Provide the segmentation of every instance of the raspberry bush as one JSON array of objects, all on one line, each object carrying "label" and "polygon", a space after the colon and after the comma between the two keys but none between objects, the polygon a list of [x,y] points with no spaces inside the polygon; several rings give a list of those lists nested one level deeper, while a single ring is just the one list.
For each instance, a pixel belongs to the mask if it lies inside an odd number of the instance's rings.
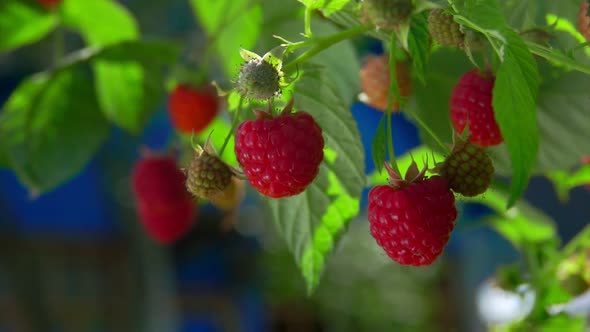
[{"label": "raspberry bush", "polygon": [[[20,82],[0,112],[0,167],[11,169],[31,192],[39,196],[69,181],[93,159],[109,136],[111,125],[137,136],[154,118],[159,105],[167,105],[174,134],[163,143],[181,150],[175,171],[144,175],[137,167],[129,190],[136,196],[136,218],[159,243],[171,243],[181,237],[196,219],[196,201],[211,203],[240,222],[244,212],[239,207],[246,192],[265,208],[270,219],[263,226],[276,232],[295,260],[310,294],[321,286],[321,279],[348,228],[365,230],[362,244],[394,259],[387,264],[436,265],[445,263],[444,247],[462,223],[462,206],[472,203],[486,205],[492,212],[483,224],[501,234],[520,252],[521,261],[508,279],[499,271],[495,277],[503,288],[525,285],[536,293],[531,312],[509,324],[516,330],[546,330],[558,325],[563,331],[573,331],[580,318],[559,315],[552,309],[573,297],[556,278],[564,279],[563,265],[590,247],[590,231],[583,231],[562,247],[555,220],[523,198],[532,176],[550,179],[560,200],[566,201],[571,190],[590,182],[590,165],[581,162],[583,156],[590,155],[590,107],[588,101],[590,66],[588,2],[584,0],[512,2],[508,1],[346,0],[307,0],[291,1],[257,0],[187,1],[197,22],[202,43],[143,36],[133,11],[114,1],[36,1],[4,0],[0,5],[0,52],[11,52],[47,39],[57,56],[46,60],[46,69]],[[392,117],[400,116],[418,128],[422,142],[407,153],[396,152]],[[380,111],[381,121],[375,128],[365,129],[349,110],[359,99]],[[383,49],[383,54],[364,54],[358,50],[369,38]],[[206,89],[193,89],[190,82],[202,82],[213,77]],[[372,156],[375,172],[366,170],[365,154]],[[74,33],[84,46],[64,43]],[[372,145],[360,140],[369,134]],[[364,192],[369,206],[361,206]]]}]

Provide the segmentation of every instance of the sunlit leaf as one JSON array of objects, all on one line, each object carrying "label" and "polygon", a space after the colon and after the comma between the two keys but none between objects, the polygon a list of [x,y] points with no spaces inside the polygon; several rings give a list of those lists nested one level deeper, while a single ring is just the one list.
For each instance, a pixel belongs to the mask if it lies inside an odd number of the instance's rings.
[{"label": "sunlit leaf", "polygon": [[267,201],[271,214],[280,234],[295,257],[307,283],[309,293],[317,287],[328,256],[349,220],[358,214],[360,201],[359,197],[364,184],[363,150],[355,121],[331,82],[321,69],[308,66],[302,69],[302,77],[297,82],[294,90],[295,106],[312,114],[321,127],[326,141],[325,158],[317,178],[302,194],[288,198]]},{"label": "sunlit leaf", "polygon": [[53,30],[54,30],[58,23],[57,17],[54,13],[44,10],[41,6],[34,3],[21,0],[1,0],[0,5],[0,51],[7,51],[36,42]]}]

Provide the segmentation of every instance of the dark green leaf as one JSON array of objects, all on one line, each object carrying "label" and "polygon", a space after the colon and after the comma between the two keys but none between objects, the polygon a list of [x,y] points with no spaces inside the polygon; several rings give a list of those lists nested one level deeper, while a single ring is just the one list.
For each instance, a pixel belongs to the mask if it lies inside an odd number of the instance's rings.
[{"label": "dark green leaf", "polygon": [[387,129],[386,131],[387,116],[383,115],[375,133],[372,143],[372,155],[375,166],[380,174],[384,166],[383,166],[386,159],[387,149]]},{"label": "dark green leaf", "polygon": [[585,64],[579,61],[577,61],[566,55],[561,51],[540,45],[530,42],[526,42],[527,47],[531,50],[531,52],[546,59],[553,64],[557,66],[562,66],[568,69],[576,70],[586,74],[590,74],[590,65]]},{"label": "dark green leaf", "polygon": [[[407,109],[411,112],[416,112],[419,116],[435,134],[445,142],[452,143],[452,127],[449,116],[449,102],[452,90],[459,80],[460,76],[472,67],[466,57],[458,51],[450,48],[439,49],[439,50],[433,54],[427,66],[426,75],[426,85],[419,82],[414,82],[413,87],[413,94],[408,103]],[[438,152],[441,148],[425,130],[419,126],[420,137],[423,142]]]},{"label": "dark green leaf", "polygon": [[[154,110],[163,92],[163,85],[159,84],[162,78],[157,71],[133,61],[124,63],[111,61],[94,60],[93,65],[97,94],[101,109],[109,119],[119,126],[133,133],[138,133]],[[131,14],[123,7],[115,2],[103,1],[66,1],[62,9],[65,24],[78,31],[90,46],[103,46],[136,39],[139,35],[137,24]]]},{"label": "dark green leaf", "polygon": [[535,61],[530,53],[518,35],[513,30],[505,29],[501,31],[506,40],[504,59],[496,74],[496,79],[493,94],[493,106],[496,118],[511,158],[512,168],[512,176],[511,194],[507,205],[511,207],[523,193],[526,188],[536,162],[539,145],[539,131],[537,127],[536,108],[536,99],[540,80]]},{"label": "dark green leaf", "polygon": [[87,76],[79,69],[71,69],[58,72],[55,76],[39,76],[27,80],[20,85],[4,106],[0,122],[0,144],[9,157],[11,167],[26,186],[34,193],[41,193],[52,189],[76,175],[90,160],[107,137],[109,126],[99,110],[94,92]]},{"label": "dark green leaf", "polygon": [[[362,15],[360,14],[359,7],[349,3],[349,5],[338,11],[329,16],[328,18],[337,24],[349,28],[356,27],[363,24],[361,21]],[[375,29],[367,32],[367,34],[384,42],[385,43],[389,43],[391,39],[391,34],[381,29]]]},{"label": "dark green leaf", "polygon": [[496,29],[503,29],[507,24],[497,0],[467,0],[464,7],[460,9],[459,13],[475,23],[479,26],[485,29],[495,30]]},{"label": "dark green leaf", "polygon": [[20,0],[1,0],[0,5],[0,51],[5,51],[10,50],[33,43],[37,41],[57,27],[58,20],[55,14],[46,11],[40,6],[34,3]]},{"label": "dark green leaf", "polygon": [[430,52],[430,36],[427,27],[428,26],[426,13],[420,13],[420,14],[412,16],[410,30],[408,38],[409,51],[412,59],[412,73],[423,83],[425,83],[426,78],[426,65],[428,61]]},{"label": "dark green leaf", "polygon": [[318,176],[305,192],[297,196],[278,200],[268,200],[267,203],[280,235],[284,238],[289,249],[295,257],[302,271],[310,292],[316,288],[325,265],[327,256],[335,246],[337,240],[350,219],[359,213],[360,193],[365,184],[363,161],[363,151],[356,123],[330,79],[319,68],[308,65],[302,69],[302,76],[295,84],[294,95],[296,108],[304,110],[312,114],[321,127],[326,141],[325,158]]},{"label": "dark green leaf", "polygon": [[242,0],[225,0],[213,1],[189,0],[192,6],[198,23],[201,24],[209,37],[209,47],[214,47],[220,60],[225,73],[230,77],[234,77],[238,73],[239,68],[243,61],[239,53],[240,48],[248,49],[252,49],[256,42],[263,22],[262,11],[260,6],[256,1]]}]

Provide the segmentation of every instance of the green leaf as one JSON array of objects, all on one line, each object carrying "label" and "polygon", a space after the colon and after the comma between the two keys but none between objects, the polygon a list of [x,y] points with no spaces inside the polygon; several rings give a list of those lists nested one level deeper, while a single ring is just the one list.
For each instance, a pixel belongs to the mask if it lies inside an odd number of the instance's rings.
[{"label": "green leaf", "polygon": [[538,244],[554,243],[558,242],[558,237],[555,224],[549,216],[524,201],[519,201],[511,208],[506,211],[505,202],[508,196],[508,191],[497,187],[487,189],[485,194],[477,197],[466,199],[466,201],[475,202],[486,205],[494,210],[497,214],[489,219],[490,225],[507,239],[517,248],[524,251],[529,245]]},{"label": "green leaf", "polygon": [[[448,143],[452,143],[452,127],[449,115],[449,102],[452,90],[458,82],[461,75],[472,68],[467,58],[459,51],[449,48],[442,48],[432,54],[432,56],[426,67],[426,80],[425,84],[417,81],[413,83],[413,95],[410,99],[406,108],[410,112],[415,112],[439,138]],[[442,152],[440,147],[427,131],[418,125],[421,140],[433,149]]]},{"label": "green leaf", "polygon": [[309,112],[321,126],[326,143],[325,156],[318,176],[303,194],[288,198],[267,201],[272,216],[280,234],[295,257],[301,269],[308,286],[308,291],[312,292],[317,286],[327,258],[347,223],[359,213],[360,194],[365,182],[362,145],[356,123],[329,77],[318,67],[308,65],[302,68],[302,76],[295,84],[294,95],[296,108]]},{"label": "green leaf", "polygon": [[329,15],[345,7],[351,0],[297,0],[304,4],[307,8],[312,10],[323,9],[324,15]]},{"label": "green leaf", "polygon": [[422,13],[417,15],[412,16],[410,24],[410,30],[408,38],[409,51],[412,59],[412,73],[423,83],[425,83],[426,77],[426,65],[428,61],[430,53],[430,36],[427,27],[428,23],[426,13]]},{"label": "green leaf", "polygon": [[[143,42],[132,41],[116,44],[105,48],[91,60],[97,77],[97,90],[102,109],[106,116],[120,126],[132,132],[139,132],[156,109],[165,91],[165,76],[164,68],[175,63],[180,52],[179,48],[175,45],[158,42]],[[113,81],[108,81],[109,76]]]},{"label": "green leaf", "polygon": [[[210,138],[211,142],[218,152],[223,145],[226,135],[230,135],[231,126],[228,121],[218,116],[211,123],[207,128],[202,131],[198,136],[199,141],[204,142],[211,134]],[[236,156],[234,152],[235,140],[233,135],[228,142],[226,149],[221,158],[225,162],[232,166],[238,166]]]},{"label": "green leaf", "polygon": [[489,30],[503,29],[507,24],[497,0],[466,0],[463,8],[460,9],[460,14],[472,21],[477,23],[478,26]]},{"label": "green leaf", "polygon": [[[100,106],[106,117],[119,126],[133,133],[138,133],[154,110],[160,97],[163,92],[163,88],[148,90],[159,86],[156,80],[162,80],[161,75],[152,76],[159,73],[135,62],[93,61],[97,94]],[[139,35],[137,24],[131,14],[123,7],[115,2],[103,0],[88,2],[89,1],[66,0],[62,8],[62,14],[65,24],[78,31],[89,45],[98,47],[137,39]]]},{"label": "green leaf", "polygon": [[0,145],[7,154],[12,168],[22,182],[34,193],[41,193],[52,189],[76,175],[90,160],[108,135],[109,126],[99,110],[94,92],[87,76],[81,68],[73,68],[56,73],[54,76],[43,75],[26,80],[18,87],[4,106],[0,121]]},{"label": "green leaf", "polygon": [[[361,16],[358,11],[358,7],[350,4],[349,5],[338,11],[329,16],[328,19],[334,22],[338,25],[349,28],[355,27],[364,24],[361,21]],[[375,29],[367,32],[367,34],[375,38],[380,40],[385,43],[389,43],[391,40],[391,34],[381,29]]]},{"label": "green leaf", "polygon": [[62,20],[64,25],[80,33],[88,45],[95,46],[103,46],[127,40],[133,40],[138,38],[139,34],[138,26],[133,17],[125,8],[116,2],[107,0],[84,1],[76,0],[64,0],[60,7]]},{"label": "green leaf", "polygon": [[497,71],[493,94],[493,105],[495,116],[503,136],[511,158],[513,175],[512,179],[511,192],[508,202],[508,207],[512,206],[525,191],[537,159],[539,144],[539,132],[537,127],[536,110],[536,101],[540,80],[535,61],[530,53],[518,35],[513,30],[505,29],[501,31],[507,42],[505,46],[504,60]]},{"label": "green leaf", "polygon": [[145,79],[149,77],[145,73],[142,67],[136,63],[123,63],[103,62],[96,62],[93,68],[96,75],[95,82],[99,100],[101,104],[101,108],[105,115],[109,119],[117,125],[136,135],[142,129],[145,122],[155,109],[156,104],[152,101],[149,108],[144,108],[144,100],[148,97],[155,97],[146,94],[143,85]]},{"label": "green leaf", "polygon": [[554,172],[548,174],[548,177],[553,183],[560,199],[565,202],[568,198],[570,190],[578,186],[590,184],[590,165],[587,165],[572,174],[569,172],[561,170]]},{"label": "green leaf", "polygon": [[586,322],[583,316],[579,317],[571,317],[565,314],[561,314],[550,318],[544,321],[542,326],[540,326],[537,330],[541,332],[569,331],[570,332],[581,332],[585,331]]},{"label": "green leaf", "polygon": [[387,116],[384,114],[381,119],[378,126],[373,139],[372,144],[372,155],[375,166],[380,174],[384,166],[383,166],[386,159],[387,149],[387,132],[386,128]]},{"label": "green leaf", "polygon": [[575,60],[570,57],[566,55],[561,51],[551,48],[550,48],[527,41],[526,44],[527,46],[533,54],[540,56],[546,59],[551,63],[557,66],[562,66],[568,69],[575,70],[579,71],[583,73],[590,74],[590,66]]},{"label": "green leaf", "polygon": [[[540,133],[540,148],[535,173],[540,174],[562,170],[572,169],[580,164],[580,157],[588,152],[586,144],[579,143],[588,141],[590,129],[590,106],[588,102],[587,87],[590,82],[590,76],[578,72],[560,73],[554,71],[544,70],[543,83],[540,89],[537,111],[538,125]],[[504,174],[509,174],[509,161],[508,154],[502,149],[494,149],[493,153],[495,165],[498,171]]]},{"label": "green leaf", "polygon": [[206,32],[209,38],[209,47],[213,47],[216,51],[222,66],[227,76],[232,77],[236,75],[243,61],[239,53],[240,48],[248,49],[252,49],[255,44],[263,22],[262,10],[258,2],[246,0],[226,0],[212,1],[190,0],[196,18],[198,22]]},{"label": "green leaf", "polygon": [[7,51],[36,42],[56,28],[58,21],[56,15],[45,10],[40,6],[34,3],[20,0],[3,0],[0,4],[0,43],[0,51]]}]

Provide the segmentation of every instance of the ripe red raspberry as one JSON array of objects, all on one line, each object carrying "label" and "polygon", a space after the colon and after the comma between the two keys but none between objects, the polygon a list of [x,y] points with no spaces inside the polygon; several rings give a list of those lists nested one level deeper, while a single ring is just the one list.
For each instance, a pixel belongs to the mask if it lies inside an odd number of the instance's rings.
[{"label": "ripe red raspberry", "polygon": [[168,110],[174,127],[179,131],[186,134],[199,133],[203,131],[213,120],[217,115],[219,108],[219,103],[215,87],[209,85],[196,89],[188,85],[179,85],[171,92],[168,103]]},{"label": "ripe red raspberry", "polygon": [[135,196],[137,212],[146,231],[157,243],[168,244],[178,239],[190,229],[197,213],[196,206],[185,187],[185,175],[177,166],[176,161],[171,156],[147,156],[135,165],[132,175],[132,189]]},{"label": "ripe red raspberry", "polygon": [[245,121],[238,127],[236,135],[235,152],[247,178],[251,185],[262,194],[269,197],[276,198],[291,196],[301,193],[312,182],[319,172],[319,167],[323,159],[324,140],[322,136],[322,131],[311,115],[303,111],[291,113],[293,99],[276,118],[267,112],[257,111],[257,119]]},{"label": "ripe red raspberry", "polygon": [[137,201],[137,211],[141,222],[147,234],[156,242],[163,245],[171,244],[182,237],[189,231],[193,224],[194,219],[196,215],[195,203],[190,200],[184,200],[176,203],[171,202],[163,204],[151,204],[141,201]]},{"label": "ripe red raspberry", "polygon": [[588,15],[588,12],[590,4],[585,0],[583,0],[579,10],[578,19],[578,25],[577,23],[578,30],[584,37],[587,41],[590,41],[590,15]]},{"label": "ripe red raspberry", "polygon": [[58,6],[61,2],[61,0],[38,0],[39,4],[45,8],[49,10],[50,10]]},{"label": "ripe red raspberry", "polygon": [[450,117],[454,127],[458,133],[462,133],[467,124],[470,132],[469,141],[482,147],[497,145],[503,142],[502,135],[494,116],[494,112],[492,106],[492,95],[495,78],[491,72],[482,73],[476,69],[464,74],[459,81],[452,92],[450,100]]},{"label": "ripe red raspberry", "polygon": [[469,142],[464,141],[457,137],[451,153],[438,167],[441,176],[447,180],[451,189],[455,192],[467,197],[473,197],[485,192],[491,183],[494,172],[494,167],[491,159],[485,150]]},{"label": "ripe red raspberry", "polygon": [[450,191],[447,181],[439,175],[424,179],[424,170],[419,173],[414,163],[406,175],[406,180],[402,180],[395,172],[388,168],[391,177],[390,184],[373,187],[369,193],[368,218],[372,235],[380,246],[384,249],[388,256],[400,264],[418,266],[432,264],[442,252],[449,239],[457,217],[454,194]]},{"label": "ripe red raspberry", "polygon": [[453,15],[442,9],[433,9],[428,16],[428,30],[431,36],[435,41],[444,46],[451,46],[460,48],[464,48],[465,35],[461,29],[460,25],[454,21]]},{"label": "ripe red raspberry", "polygon": [[[361,87],[366,97],[366,103],[380,111],[386,111],[387,105],[387,101],[391,78],[389,67],[389,55],[373,56],[367,57],[363,66],[360,72]],[[404,62],[396,62],[396,68],[397,80],[399,91],[401,97],[407,97],[411,95],[412,87],[410,72],[408,65]],[[399,103],[392,94],[393,110],[398,110]]]}]

